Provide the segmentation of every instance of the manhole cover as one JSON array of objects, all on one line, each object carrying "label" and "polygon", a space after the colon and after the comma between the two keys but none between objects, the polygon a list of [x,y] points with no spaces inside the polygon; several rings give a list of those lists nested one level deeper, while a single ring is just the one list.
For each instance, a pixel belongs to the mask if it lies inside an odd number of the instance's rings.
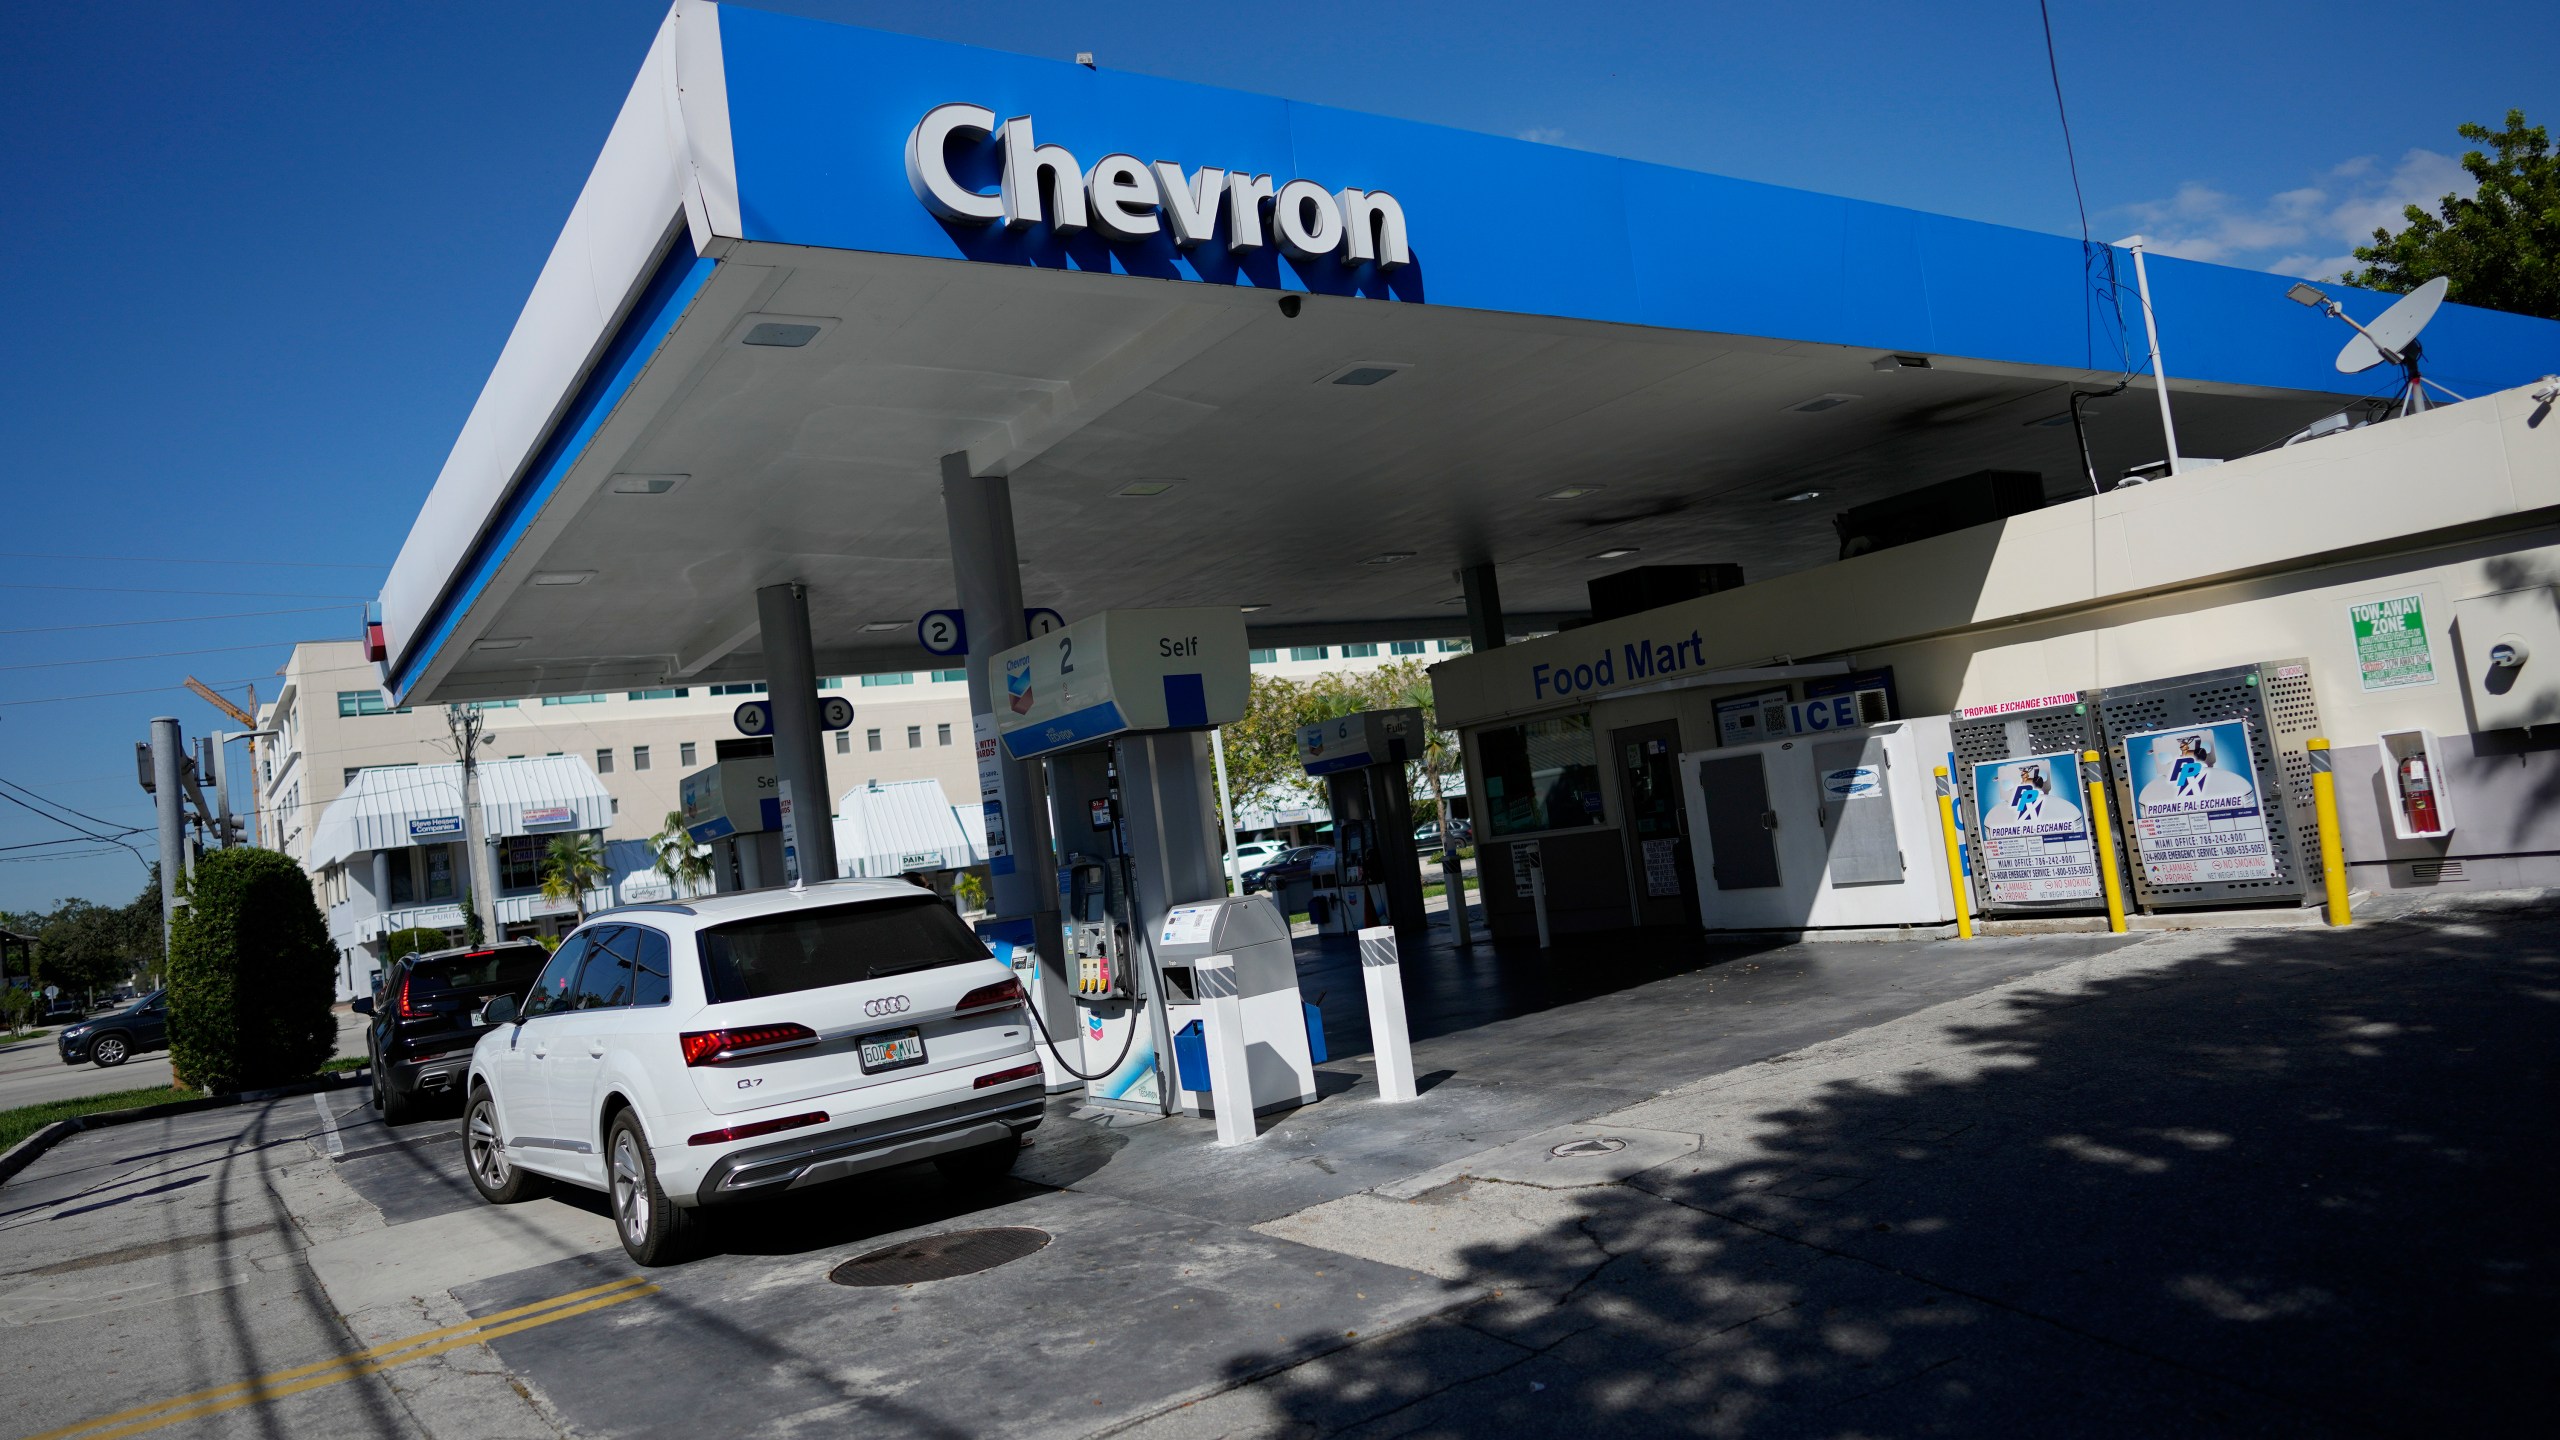
[{"label": "manhole cover", "polygon": [[1626,1141],[1611,1137],[1596,1137],[1573,1140],[1552,1147],[1550,1154],[1556,1158],[1580,1158],[1610,1154],[1624,1149]]},{"label": "manhole cover", "polygon": [[1051,1235],[1035,1227],[998,1227],[947,1232],[903,1242],[860,1255],[836,1267],[829,1276],[837,1284],[862,1287],[901,1285],[952,1278],[987,1270],[1038,1252],[1051,1242]]}]

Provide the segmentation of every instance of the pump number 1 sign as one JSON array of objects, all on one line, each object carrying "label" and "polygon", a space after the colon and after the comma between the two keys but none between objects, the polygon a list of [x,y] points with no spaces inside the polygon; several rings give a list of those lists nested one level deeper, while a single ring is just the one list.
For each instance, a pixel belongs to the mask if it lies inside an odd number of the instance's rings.
[{"label": "pump number 1 sign", "polygon": [[2077,753],[2056,752],[1975,764],[1973,780],[1984,852],[1977,862],[1992,901],[2002,903],[2084,900],[2101,894],[2091,827],[2080,799],[2085,795]]}]

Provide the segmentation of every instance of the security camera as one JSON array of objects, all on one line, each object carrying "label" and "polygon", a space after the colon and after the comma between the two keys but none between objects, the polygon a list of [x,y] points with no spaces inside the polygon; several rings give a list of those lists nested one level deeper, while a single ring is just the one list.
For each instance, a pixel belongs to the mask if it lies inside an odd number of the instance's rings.
[{"label": "security camera", "polygon": [[1293,294],[1279,297],[1278,307],[1285,318],[1297,318],[1303,306],[1303,297]]}]

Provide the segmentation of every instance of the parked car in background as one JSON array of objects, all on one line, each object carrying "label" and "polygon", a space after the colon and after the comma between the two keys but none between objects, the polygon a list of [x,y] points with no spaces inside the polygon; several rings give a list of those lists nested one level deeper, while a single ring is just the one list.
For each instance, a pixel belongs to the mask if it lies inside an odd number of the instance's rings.
[{"label": "parked car in background", "polygon": [[39,1022],[45,1024],[74,1023],[87,1017],[91,1009],[79,999],[67,995],[46,1003]]},{"label": "parked car in background", "polygon": [[1333,865],[1333,849],[1329,846],[1300,846],[1285,850],[1271,857],[1263,864],[1246,872],[1241,881],[1244,893],[1277,892],[1289,883],[1309,879],[1319,870],[1330,872]]},{"label": "parked car in background", "polygon": [[463,1142],[472,1185],[491,1203],[515,1203],[552,1180],[606,1193],[624,1249],[642,1265],[670,1263],[693,1248],[702,1207],[749,1201],[931,1160],[952,1185],[990,1184],[1009,1170],[1046,1104],[1024,989],[943,900],[900,881],[842,880],[605,911],[562,942],[522,1005],[499,997],[483,1013],[494,1026],[472,1055]]},{"label": "parked car in background", "polygon": [[1235,854],[1225,862],[1229,880],[1240,880],[1245,873],[1258,867],[1288,848],[1284,842],[1276,840],[1255,840],[1242,842],[1237,846]]},{"label": "parked car in background", "polygon": [[[1427,821],[1418,826],[1414,833],[1415,844],[1419,850],[1438,850],[1442,844],[1440,826],[1437,821]],[[1452,822],[1452,832],[1456,844],[1462,847],[1473,843],[1474,839],[1471,820],[1464,817],[1455,817]]]},{"label": "parked car in background", "polygon": [[477,948],[465,947],[408,955],[385,969],[375,996],[358,998],[350,1008],[369,1017],[368,1046],[374,1107],[389,1126],[414,1120],[429,1097],[459,1100],[473,1045],[488,1028],[478,1022],[477,1011],[493,996],[525,997],[551,954],[530,940]]},{"label": "parked car in background", "polygon": [[66,1066],[90,1062],[104,1069],[120,1065],[135,1054],[169,1048],[165,991],[153,991],[124,1008],[65,1027],[56,1038],[61,1059]]}]

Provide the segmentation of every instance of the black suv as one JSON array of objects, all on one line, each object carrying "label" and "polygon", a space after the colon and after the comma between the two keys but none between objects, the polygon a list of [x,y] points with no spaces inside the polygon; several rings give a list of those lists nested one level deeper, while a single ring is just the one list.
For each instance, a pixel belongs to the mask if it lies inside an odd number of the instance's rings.
[{"label": "black suv", "polygon": [[59,1054],[64,1064],[93,1063],[101,1068],[119,1066],[136,1053],[169,1048],[165,991],[153,991],[128,1006],[95,1019],[67,1026],[58,1036]]},{"label": "black suv", "polygon": [[384,970],[376,996],[354,1001],[353,1011],[373,1017],[367,1033],[374,1107],[389,1126],[414,1120],[424,1096],[431,1093],[458,1099],[475,1041],[487,1030],[474,1022],[483,1002],[496,995],[524,996],[541,972],[551,953],[531,940],[493,946],[411,954]]}]

